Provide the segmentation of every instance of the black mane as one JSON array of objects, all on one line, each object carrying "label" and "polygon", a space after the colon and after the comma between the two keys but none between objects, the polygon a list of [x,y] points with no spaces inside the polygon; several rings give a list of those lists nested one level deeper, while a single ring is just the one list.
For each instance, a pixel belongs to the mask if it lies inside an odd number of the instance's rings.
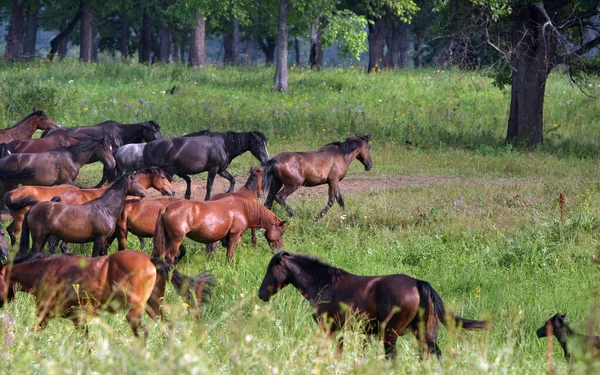
[{"label": "black mane", "polygon": [[303,266],[303,270],[308,272],[316,276],[320,279],[336,279],[350,273],[340,268],[334,267],[323,261],[313,256],[307,254],[297,253],[289,255],[296,262]]},{"label": "black mane", "polygon": [[257,170],[253,170],[250,174],[244,186],[248,189],[252,191],[256,191],[259,187],[258,186],[258,175]]},{"label": "black mane", "polygon": [[261,131],[241,132],[234,132],[230,131],[224,132],[213,132],[208,129],[207,129],[187,134],[183,136],[185,137],[204,136],[219,137],[224,140],[226,150],[231,159],[250,149],[250,145],[253,137],[256,137],[266,144],[267,140],[266,136]]},{"label": "black mane", "polygon": [[324,145],[327,146],[335,146],[339,147],[339,150],[342,155],[346,155],[360,147],[366,142],[366,138],[362,136],[352,136],[354,137],[349,137],[343,142],[334,142]]}]

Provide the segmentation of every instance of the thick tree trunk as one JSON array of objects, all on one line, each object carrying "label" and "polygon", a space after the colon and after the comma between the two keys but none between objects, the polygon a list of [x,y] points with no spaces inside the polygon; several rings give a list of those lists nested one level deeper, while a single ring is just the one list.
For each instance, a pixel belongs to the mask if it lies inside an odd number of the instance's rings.
[{"label": "thick tree trunk", "polygon": [[296,36],[294,39],[295,61],[296,66],[301,66],[300,47],[300,43],[298,38]]},{"label": "thick tree trunk", "polygon": [[169,64],[170,60],[172,42],[171,33],[170,29],[166,26],[162,26],[159,31],[159,38],[158,57],[158,61],[164,64]]},{"label": "thick tree trunk", "polygon": [[223,65],[229,65],[233,64],[233,50],[232,46],[233,42],[233,38],[231,33],[228,32],[223,34]]},{"label": "thick tree trunk", "polygon": [[93,14],[93,10],[91,4],[87,3],[82,3],[80,9],[81,13],[80,32],[80,36],[81,40],[80,45],[80,60],[83,62],[92,62],[92,51],[93,35],[92,28]]},{"label": "thick tree trunk", "polygon": [[512,33],[512,43],[514,47],[511,63],[514,69],[512,75],[510,114],[506,138],[507,142],[516,142],[528,146],[543,143],[543,110],[545,87],[548,74],[552,68],[549,62],[555,54],[556,46],[550,32],[544,35],[542,27],[546,21],[535,5],[528,5],[515,10],[515,22]]},{"label": "thick tree trunk", "polygon": [[128,59],[128,55],[129,33],[129,25],[123,21],[121,21],[121,29],[120,48],[121,56],[123,60],[127,60]]},{"label": "thick tree trunk", "polygon": [[249,65],[252,59],[252,53],[254,50],[254,40],[252,35],[250,35],[248,40],[246,42],[243,53],[241,57],[241,66],[245,66]]},{"label": "thick tree trunk", "polygon": [[[55,54],[58,52],[61,58],[65,57],[67,53],[68,40],[68,36],[72,31],[81,17],[81,5],[79,10],[71,22],[69,22],[59,34],[50,41],[51,49],[47,56],[48,60],[52,60]],[[61,26],[65,24],[67,20],[63,20],[63,22],[61,22]]]},{"label": "thick tree trunk", "polygon": [[415,68],[421,68],[421,52],[422,37],[420,33],[415,33],[415,38],[413,44],[414,55],[413,58],[413,63]]},{"label": "thick tree trunk", "polygon": [[386,43],[388,48],[386,58],[386,65],[392,68],[408,68],[408,56],[407,52],[408,48],[408,24],[399,21],[391,27],[386,34]]},{"label": "thick tree trunk", "polygon": [[6,38],[5,51],[4,59],[11,61],[20,61],[22,54],[22,44],[24,32],[24,19],[23,8],[24,2],[19,2],[19,0],[11,0],[11,11],[10,24]]},{"label": "thick tree trunk", "polygon": [[320,70],[323,64],[323,48],[321,42],[321,36],[323,31],[320,26],[322,24],[318,21],[311,23],[311,45],[309,57],[309,63],[312,70]]},{"label": "thick tree trunk", "polygon": [[151,40],[151,33],[150,16],[148,12],[144,11],[142,19],[142,26],[140,32],[139,62],[149,64],[150,62]]},{"label": "thick tree trunk", "polygon": [[205,42],[205,19],[200,8],[195,10],[196,25],[191,32],[189,58],[189,66],[198,67],[206,65],[207,61]]},{"label": "thick tree trunk", "polygon": [[280,3],[278,17],[278,31],[277,52],[275,78],[274,81],[276,90],[282,92],[288,92],[288,36],[289,32],[288,27],[288,23],[290,4],[290,0],[280,0]]},{"label": "thick tree trunk", "polygon": [[26,26],[24,39],[23,44],[23,58],[29,59],[35,57],[36,53],[36,46],[38,26],[38,9],[27,13],[27,22]]},{"label": "thick tree trunk", "polygon": [[368,26],[369,36],[368,34],[369,52],[369,59],[368,72],[377,71],[385,66],[384,56],[385,38],[386,33],[385,20],[382,18],[376,18]]},{"label": "thick tree trunk", "polygon": [[271,36],[264,38],[258,38],[259,45],[261,49],[265,55],[265,66],[269,66],[273,64],[275,59],[275,52],[277,44],[275,38]]}]

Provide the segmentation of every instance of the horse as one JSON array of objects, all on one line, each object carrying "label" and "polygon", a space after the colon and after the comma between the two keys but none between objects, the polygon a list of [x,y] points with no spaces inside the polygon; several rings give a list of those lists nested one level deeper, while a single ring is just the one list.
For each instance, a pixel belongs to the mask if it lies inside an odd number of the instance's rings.
[{"label": "horse", "polygon": [[6,143],[8,150],[12,153],[35,153],[51,151],[59,147],[66,147],[89,140],[93,138],[84,134],[75,134],[67,132],[59,133],[54,135],[36,139],[28,139],[14,140]]},{"label": "horse", "polygon": [[1,263],[6,260],[8,260],[10,249],[6,240],[5,234],[3,230],[1,224],[0,226],[0,263]]},{"label": "horse", "polygon": [[37,203],[51,200],[52,198],[61,194],[65,191],[71,189],[78,189],[77,186],[69,184],[63,184],[54,186],[21,186],[6,193],[3,198],[4,204],[9,210],[9,212],[14,221],[7,227],[7,231],[11,240],[11,244],[14,245],[21,232],[23,220],[30,207]]},{"label": "horse", "polygon": [[[84,126],[69,128],[61,128],[42,133],[42,138],[60,133],[74,133],[86,135],[93,137],[106,137],[109,141],[114,150],[116,150],[123,145],[133,143],[150,142],[163,137],[160,131],[160,125],[154,121],[145,122],[130,124],[123,124],[112,120],[108,120],[93,126]],[[105,182],[111,168],[105,165],[103,172],[103,177],[96,187],[100,187]],[[89,162],[97,161],[93,159]]]},{"label": "horse", "polygon": [[7,301],[12,301],[15,296],[15,288],[18,284],[22,290],[35,296],[37,319],[35,331],[45,327],[48,320],[57,316],[69,317],[78,328],[87,323],[84,314],[101,310],[113,312],[129,308],[126,318],[136,336],[143,332],[146,339],[148,332],[141,322],[144,311],[155,321],[162,313],[162,306],[166,283],[169,279],[179,295],[183,297],[196,314],[200,303],[206,301],[211,293],[210,286],[215,284],[215,279],[210,273],[204,272],[193,277],[186,276],[170,265],[140,252],[129,250],[91,259],[75,254],[50,255],[46,254],[36,254],[17,259],[10,265],[0,265],[0,307]]},{"label": "horse", "polygon": [[88,141],[42,153],[32,153],[12,154],[0,159],[0,178],[5,186],[5,191],[15,189],[19,183],[26,185],[32,185],[49,186],[61,184],[73,184],[81,167],[94,157],[110,168],[114,168],[115,163],[112,153],[112,147],[106,138],[96,138]]},{"label": "horse", "polygon": [[371,136],[355,136],[349,137],[343,142],[336,142],[325,145],[318,150],[306,152],[288,152],[280,153],[264,165],[263,191],[269,191],[265,204],[268,208],[272,207],[273,200],[284,206],[289,216],[295,215],[293,209],[286,203],[286,199],[301,186],[316,186],[328,183],[329,189],[328,195],[329,199],[327,205],[321,212],[319,218],[323,217],[333,205],[336,199],[342,209],[346,208],[339,187],[339,182],[345,177],[350,164],[355,158],[361,162],[367,171],[371,169],[373,164],[370,156],[371,142]]},{"label": "horse", "polygon": [[[258,202],[258,198],[262,189],[263,171],[262,167],[258,168],[251,167],[248,179],[244,186],[238,190],[232,193],[221,193],[214,196],[209,200],[213,201],[225,198],[231,195],[257,202]],[[210,244],[206,244],[206,253],[211,254],[217,247],[219,243],[215,242]],[[256,247],[257,239],[256,232],[256,228],[251,228],[252,242],[253,247]]]},{"label": "horse", "polygon": [[125,173],[131,173],[143,169],[145,166],[143,158],[143,150],[146,144],[147,143],[133,143],[131,144],[123,145],[116,151],[114,155],[116,163],[116,167],[112,176],[107,176],[107,180],[111,181],[122,176]]},{"label": "horse", "polygon": [[15,140],[31,138],[36,130],[38,129],[46,131],[57,128],[56,122],[50,118],[48,116],[44,111],[38,110],[31,113],[18,123],[12,127],[0,130],[0,143],[6,143]]},{"label": "horse", "polygon": [[157,258],[166,258],[172,265],[180,245],[186,236],[194,241],[204,243],[211,243],[220,240],[223,246],[227,248],[227,260],[231,261],[237,244],[242,234],[249,228],[264,228],[266,238],[271,248],[281,249],[283,245],[283,236],[287,221],[282,221],[272,212],[258,203],[234,196],[230,196],[220,200],[199,202],[182,200],[170,204],[160,210],[156,223],[154,238],[153,256]]},{"label": "horse", "polygon": [[[127,235],[129,231],[140,239],[140,248],[145,248],[145,243],[144,238],[149,238],[153,237],[158,217],[161,209],[174,202],[181,200],[180,198],[166,197],[149,200],[127,200],[122,212],[118,219],[113,237],[109,241],[109,247],[116,237],[118,244],[118,249],[123,250],[127,248]],[[179,252],[173,264],[177,264],[186,253],[186,247],[181,243],[179,247]]]},{"label": "horse", "polygon": [[[441,359],[441,351],[437,344],[439,322],[447,326],[449,316],[457,324],[468,330],[477,329],[485,329],[488,324],[484,321],[470,320],[447,313],[441,298],[429,283],[403,274],[379,276],[359,276],[329,265],[305,254],[290,254],[286,252],[279,252],[272,257],[258,293],[259,298],[267,303],[274,294],[290,283],[308,300],[315,310],[313,317],[330,337],[341,328],[354,312],[366,321],[365,331],[370,334],[380,334],[383,330],[383,343],[387,360],[396,358],[396,344],[398,336],[403,334],[406,328],[412,330],[420,342],[424,338],[430,353],[434,353]],[[338,350],[342,350],[343,344],[340,340]],[[423,345],[419,345],[422,357]]]},{"label": "horse", "polygon": [[147,194],[137,181],[133,175],[126,175],[113,184],[101,197],[80,205],[70,205],[52,201],[39,203],[33,206],[24,218],[20,242],[19,254],[26,254],[29,250],[29,239],[31,231],[32,245],[32,251],[36,253],[42,250],[50,235],[62,240],[74,243],[81,243],[94,242],[92,257],[106,254],[108,240],[115,230],[116,221],[122,210],[127,195],[134,195],[143,197]]},{"label": "horse", "polygon": [[209,200],[215,176],[219,174],[230,182],[229,193],[234,191],[235,179],[226,169],[234,158],[249,150],[263,165],[269,158],[267,147],[267,138],[261,132],[241,132],[214,133],[210,132],[205,135],[197,136],[193,133],[186,136],[159,140],[147,144],[143,150],[144,162],[146,166],[156,166],[171,174],[175,174],[185,180],[187,185],[184,199],[191,199],[191,178],[187,175],[208,171],[208,176],[205,200]]},{"label": "horse", "polygon": [[[174,196],[175,192],[172,188],[169,178],[163,171],[154,167],[141,170],[133,174],[136,181],[143,189],[147,189],[151,187],[159,191],[164,196]],[[70,189],[52,198],[53,201],[71,205],[80,205],[100,197],[109,189],[111,185],[100,188],[86,189]],[[50,236],[48,243],[48,248],[54,250],[58,241],[54,236]],[[67,251],[69,244],[63,241],[62,246],[62,252]],[[154,217],[154,224],[157,218]]]},{"label": "horse", "polygon": [[538,338],[557,336],[556,337],[563,350],[565,359],[570,360],[571,354],[567,346],[567,338],[572,337],[588,344],[590,348],[595,348],[597,357],[600,352],[600,336],[587,336],[573,331],[565,321],[566,315],[556,314],[546,321],[536,332]]}]

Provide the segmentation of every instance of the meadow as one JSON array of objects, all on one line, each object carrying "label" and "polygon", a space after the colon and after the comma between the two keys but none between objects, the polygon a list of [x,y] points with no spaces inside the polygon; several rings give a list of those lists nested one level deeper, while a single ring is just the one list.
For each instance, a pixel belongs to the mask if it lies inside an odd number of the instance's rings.
[{"label": "meadow", "polygon": [[[210,304],[203,305],[198,319],[194,319],[170,286],[166,298],[167,321],[155,322],[145,317],[151,335],[146,343],[134,337],[122,314],[104,314],[91,320],[88,338],[69,321],[55,318],[44,331],[36,334],[33,297],[23,293],[0,311],[0,373],[21,374],[251,373],[256,374],[475,374],[532,374],[546,372],[550,365],[555,373],[600,373],[600,362],[573,343],[575,361],[567,364],[556,340],[549,355],[548,340],[535,337],[535,331],[554,313],[566,313],[571,326],[579,332],[600,334],[598,265],[592,260],[599,250],[600,174],[600,79],[586,81],[586,96],[558,73],[550,77],[546,95],[544,145],[529,151],[504,144],[510,94],[493,86],[487,75],[459,71],[409,70],[368,75],[359,67],[326,69],[320,72],[291,68],[289,95],[272,92],[272,68],[206,68],[198,71],[180,66],[149,66],[118,64],[83,64],[67,61],[52,64],[0,65],[0,124],[6,127],[30,113],[32,107],[43,109],[62,126],[92,125],[108,119],[128,123],[154,119],[168,137],[207,128],[214,130],[261,130],[268,136],[270,155],[292,150],[309,150],[356,133],[373,135],[373,169],[368,172],[356,161],[340,187],[348,210],[334,206],[322,221],[314,220],[327,201],[322,189],[303,191],[287,200],[296,212],[285,233],[285,251],[309,253],[352,273],[366,275],[404,273],[431,282],[450,310],[466,318],[490,320],[490,329],[474,333],[441,328],[442,361],[419,360],[417,342],[411,334],[399,339],[397,362],[384,361],[381,341],[350,329],[343,331],[345,349],[341,357],[313,321],[311,307],[293,287],[285,288],[268,303],[258,300],[257,291],[272,253],[260,234],[257,248],[251,247],[248,234],[237,248],[233,262],[227,265],[223,248],[209,261],[204,255],[204,246],[187,239],[188,254],[179,269],[188,275],[211,269],[218,281]],[[259,164],[250,154],[235,159],[230,168],[241,187],[251,164]],[[85,166],[77,182],[88,187],[100,180],[100,166]],[[75,246],[71,250],[89,255],[92,246]],[[139,249],[138,240],[130,235],[129,248]],[[561,191],[566,197],[566,206],[561,209],[558,198]],[[205,174],[195,177],[194,184],[205,185]],[[284,219],[285,211],[275,203],[274,211]],[[204,197],[194,191],[193,199]]]}]

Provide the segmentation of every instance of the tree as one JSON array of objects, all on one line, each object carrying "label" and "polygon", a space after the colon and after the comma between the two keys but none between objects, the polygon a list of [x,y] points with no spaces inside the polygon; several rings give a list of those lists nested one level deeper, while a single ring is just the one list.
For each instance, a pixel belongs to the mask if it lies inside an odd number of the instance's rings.
[{"label": "tree", "polygon": [[5,55],[4,54],[5,59],[13,61],[20,61],[22,54],[22,45],[24,29],[24,2],[17,0],[11,0],[11,13],[10,24],[6,38]]},{"label": "tree", "polygon": [[23,41],[23,58],[31,58],[35,56],[35,48],[37,39],[38,23],[38,17],[39,9],[38,4],[32,4],[31,1],[26,9],[26,24],[25,33]]},{"label": "tree", "polygon": [[80,11],[81,15],[80,22],[80,55],[79,59],[83,62],[92,62],[93,40],[93,29],[92,25],[93,19],[93,9],[92,5],[88,2],[83,1],[81,4]]},{"label": "tree", "polygon": [[275,84],[275,89],[280,92],[287,92],[288,88],[288,21],[290,9],[290,0],[280,0],[280,3],[278,17],[278,23],[277,56],[276,61]]}]

